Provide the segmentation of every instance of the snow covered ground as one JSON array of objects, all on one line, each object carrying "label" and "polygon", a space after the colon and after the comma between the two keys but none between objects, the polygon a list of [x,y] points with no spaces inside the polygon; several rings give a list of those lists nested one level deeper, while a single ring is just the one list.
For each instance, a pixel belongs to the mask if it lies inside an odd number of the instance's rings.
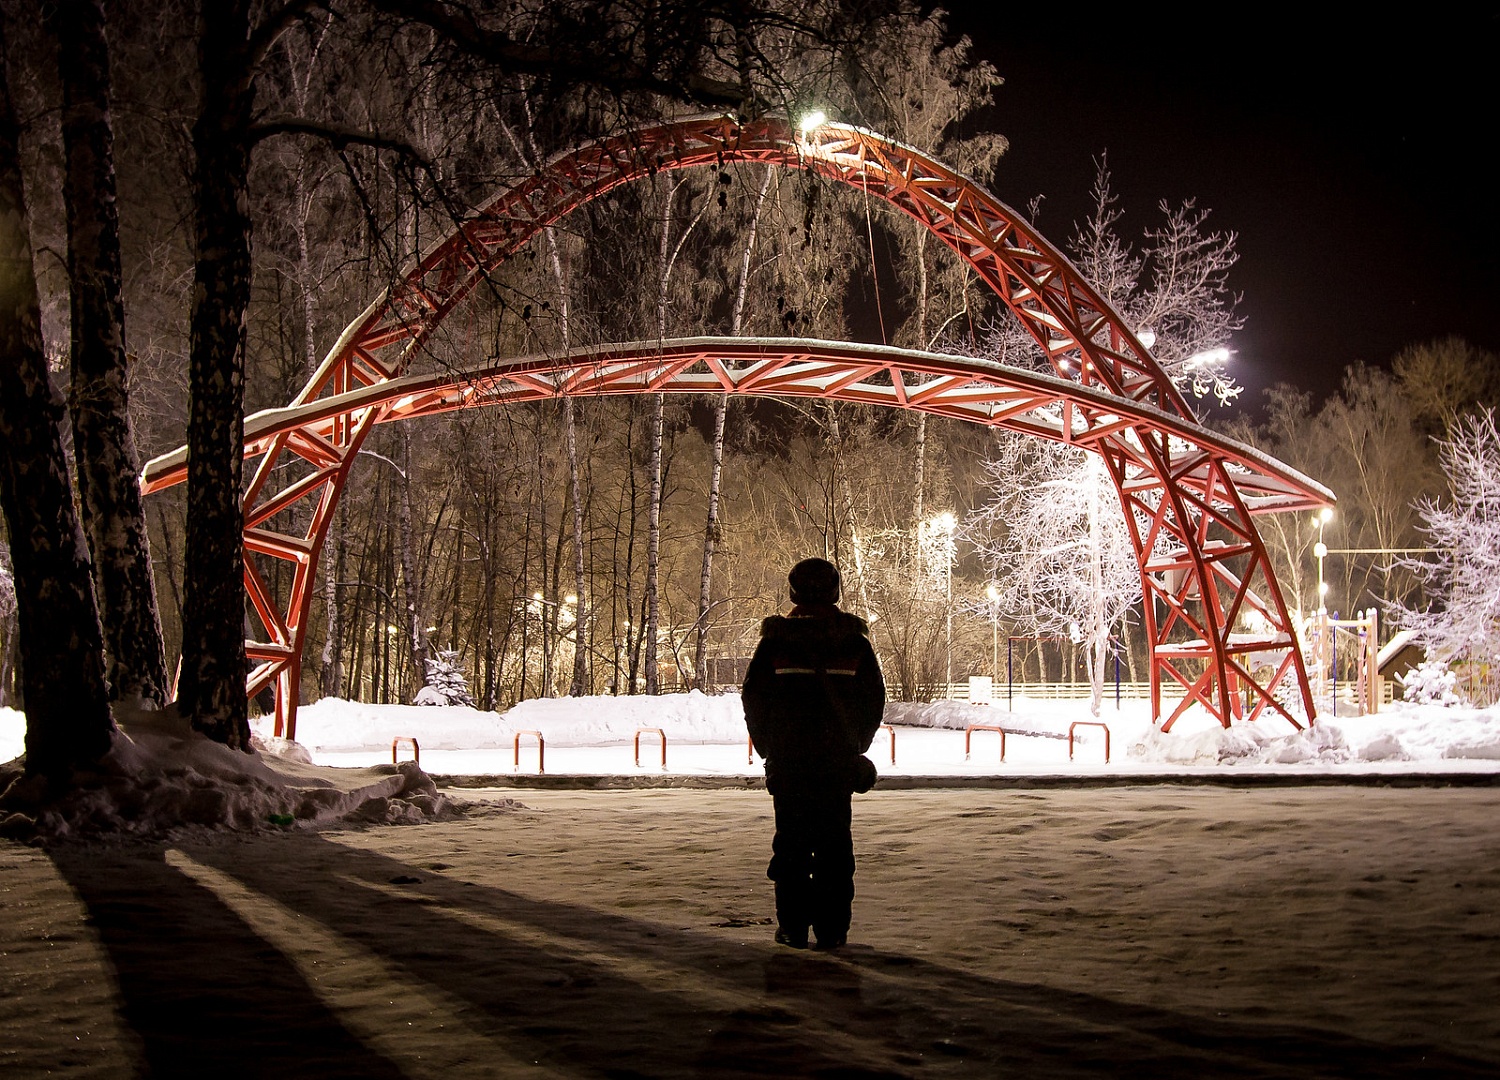
[{"label": "snow covered ground", "polygon": [[[325,701],[303,711],[301,734],[317,764],[299,763],[297,746],[251,756],[206,743],[171,713],[128,717],[107,768],[78,787],[67,815],[37,832],[84,842],[0,845],[0,1076],[274,1075],[285,1078],[452,1076],[1017,1076],[1492,1077],[1500,1074],[1500,838],[1500,790],[1492,786],[1188,786],[1167,778],[1143,786],[909,790],[878,786],[854,805],[858,893],[849,947],[830,955],[775,946],[770,882],[771,800],[758,790],[435,791],[423,771],[390,765],[390,739],[418,737],[425,770],[510,773],[515,730],[544,731],[548,771],[661,775],[658,743],[645,739],[638,770],[630,746],[638,726],[665,730],[672,771],[750,775],[736,698],[683,697],[531,702],[501,717],[465,709],[376,707]],[[1110,712],[1112,763],[1095,728],[1070,767],[1061,731],[1088,714],[1080,703],[1019,703],[1015,713],[953,705],[895,709],[898,766],[889,767],[887,733],[872,751],[886,775],[1208,774],[1500,769],[1495,711],[1402,708],[1294,734],[1281,725],[1154,734],[1139,702]],[[977,717],[1012,729],[1001,766],[997,732],[975,732],[973,760],[964,764],[961,727]],[[0,755],[20,750],[21,717],[2,715]],[[521,771],[536,770],[529,740]]]},{"label": "snow covered ground", "polygon": [[[870,754],[884,776],[940,776],[1200,772],[1230,767],[1241,772],[1423,772],[1500,771],[1500,707],[1482,710],[1396,704],[1375,715],[1320,719],[1311,729],[1296,733],[1285,721],[1269,719],[1224,730],[1204,715],[1185,715],[1168,734],[1153,729],[1145,700],[1107,701],[1097,722],[1083,701],[1030,700],[1018,696],[1014,708],[948,703],[887,705],[886,719],[895,732],[880,731]],[[686,775],[760,775],[760,759],[750,760],[739,697],[694,693],[656,697],[598,697],[529,700],[500,715],[465,708],[368,705],[327,698],[299,710],[298,739],[318,764],[345,766],[390,763],[393,740],[417,739],[424,770],[442,775],[498,775],[517,771],[516,733],[541,732],[547,774],[609,775],[662,772],[659,734],[648,730],[640,738],[640,765],[635,762],[634,737],[641,729],[660,729],[667,741],[667,773]],[[523,734],[518,771],[537,771],[537,739]],[[1004,764],[1000,760],[1000,733],[975,730],[966,761],[964,728],[972,723],[1006,728]],[[1076,721],[1076,745],[1070,762],[1067,734]],[[8,746],[0,714],[0,760]],[[258,732],[270,735],[269,720],[256,721]],[[1109,761],[1105,762],[1105,732],[1092,723],[1108,727]],[[398,753],[404,760],[412,751],[403,740]]]},{"label": "snow covered ground", "polygon": [[849,946],[834,954],[791,950],[772,943],[771,800],[759,790],[512,791],[525,806],[497,805],[498,791],[462,792],[463,818],[421,826],[192,835],[159,845],[78,844],[42,849],[0,840],[0,1074],[7,1077],[266,1076],[293,1078],[826,1077],[1266,1078],[1492,1078],[1500,1074],[1500,845],[1496,788],[1284,787],[1250,789],[1154,784],[1121,788],[875,791],[855,799],[856,897]]}]

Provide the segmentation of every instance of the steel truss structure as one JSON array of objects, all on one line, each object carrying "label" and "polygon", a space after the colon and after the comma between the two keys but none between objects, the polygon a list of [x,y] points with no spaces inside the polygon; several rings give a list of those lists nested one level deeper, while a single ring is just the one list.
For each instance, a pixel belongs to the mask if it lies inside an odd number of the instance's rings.
[{"label": "steel truss structure", "polygon": [[[1177,389],[1129,328],[1056,248],[978,184],[916,150],[865,130],[831,122],[800,131],[781,121],[702,117],[600,141],[557,157],[530,179],[501,193],[433,249],[347,328],[293,404],[246,419],[245,455],[259,458],[244,492],[246,589],[266,633],[248,645],[251,695],[275,684],[277,733],[294,738],[301,666],[318,557],[354,458],[373,425],[462,408],[567,396],[668,392],[820,397],[917,410],[1069,443],[1100,455],[1117,490],[1139,563],[1151,659],[1152,717],[1161,720],[1163,682],[1184,694],[1162,729],[1197,704],[1226,725],[1271,711],[1299,727],[1315,715],[1297,637],[1252,514],[1328,506],[1331,492],[1276,460],[1201,427]],[[730,164],[756,162],[805,170],[853,186],[893,205],[947,244],[994,290],[1044,350],[1054,376],[973,359],[838,342],[705,338],[596,347],[565,355],[516,359],[465,372],[408,375],[439,324],[494,270],[560,217],[617,186],[665,170]],[[154,493],[186,479],[186,453],[181,449],[147,464],[142,489]],[[293,582],[285,603],[277,603],[255,561],[257,554],[292,564]],[[295,517],[308,524],[291,534],[272,526]]]}]

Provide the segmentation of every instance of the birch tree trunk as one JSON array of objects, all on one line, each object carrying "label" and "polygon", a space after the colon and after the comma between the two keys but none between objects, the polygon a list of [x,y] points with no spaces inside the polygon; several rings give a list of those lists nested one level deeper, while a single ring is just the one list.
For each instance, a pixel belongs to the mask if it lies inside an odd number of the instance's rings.
[{"label": "birch tree trunk", "polygon": [[[711,468],[696,630],[693,670],[696,687],[703,690],[709,681],[705,677],[709,609],[712,603],[712,572],[720,531],[720,500],[723,454],[729,395],[723,394],[716,398],[711,455]],[[751,264],[761,217],[775,173],[774,169],[766,167],[743,249],[731,319],[730,336],[738,338],[743,328],[743,314],[748,292]]]},{"label": "birch tree trunk", "polygon": [[[114,727],[108,704],[102,639],[86,542],[74,512],[71,484],[61,442],[62,402],[50,380],[42,346],[39,309],[13,107],[8,90],[8,73],[0,72],[0,496],[10,537],[15,582],[22,692],[27,718],[26,773],[61,779],[75,766],[96,760],[109,750]],[[0,57],[6,44],[0,28]]]},{"label": "birch tree trunk", "polygon": [[[586,694],[589,679],[584,634],[589,608],[584,548],[584,512],[576,432],[576,412],[574,398],[564,397],[562,403],[565,443],[572,507],[572,532],[576,604],[574,628],[575,643],[573,667],[568,694],[573,698]],[[562,348],[565,353],[571,349],[569,287],[554,228],[544,229],[550,262],[558,292]]]},{"label": "birch tree trunk", "polygon": [[402,700],[410,702],[426,683],[426,663],[429,649],[425,624],[422,580],[417,570],[414,550],[411,465],[411,430],[408,422],[398,425],[401,450],[399,518],[401,572],[408,640],[409,678]]},{"label": "birch tree trunk", "polygon": [[[322,696],[338,696],[342,689],[343,676],[341,660],[345,619],[338,579],[342,572],[347,545],[346,531],[347,515],[342,501],[330,524],[321,552],[325,607],[325,638],[319,664],[319,682]],[[308,223],[313,201],[313,189],[308,186],[308,162],[304,158],[295,165],[294,186],[295,208],[293,226],[297,247],[297,280],[300,293],[304,356],[304,385],[313,378],[319,365],[317,342],[317,300]],[[307,115],[313,74],[328,28],[327,23],[310,36],[305,53],[296,50],[293,36],[282,39],[298,115]]]},{"label": "birch tree trunk", "polygon": [[652,695],[659,693],[659,663],[657,646],[660,620],[659,583],[661,502],[663,489],[662,462],[662,448],[664,429],[664,393],[653,394],[650,418],[650,485],[648,499],[647,570],[645,590],[646,612],[644,635],[644,660],[645,694]]},{"label": "birch tree trunk", "polygon": [[843,462],[843,448],[841,426],[832,402],[826,402],[826,409],[830,438],[834,451],[841,507],[850,531],[850,545],[855,564],[855,574],[861,614],[869,626],[869,636],[873,645],[875,638],[873,612],[868,590],[864,547],[859,530],[852,489]]},{"label": "birch tree trunk", "polygon": [[[659,692],[658,636],[660,613],[659,598],[660,516],[663,487],[662,464],[662,449],[664,422],[664,393],[652,394],[649,428],[647,571],[645,587],[644,667],[645,693],[652,696]],[[668,293],[671,271],[671,250],[675,198],[680,182],[675,177],[668,180],[662,220],[659,248],[657,307],[658,341],[666,340]]]},{"label": "birch tree trunk", "polygon": [[[664,494],[663,453],[665,394],[652,394],[650,453],[649,463],[650,481],[648,517],[647,575],[645,597],[645,677],[647,694],[657,694],[660,688],[658,646],[660,619],[659,571],[660,555],[660,519]],[[687,177],[673,176],[668,181],[659,251],[657,305],[658,341],[666,340],[671,282],[676,263],[703,213],[702,208],[673,241],[675,196],[687,181]]]},{"label": "birch tree trunk", "polygon": [[70,407],[82,516],[91,551],[112,699],[160,708],[169,690],[144,510],[138,482],[138,463],[128,411],[128,371],[121,292],[122,272],[113,149],[108,53],[101,0],[63,0],[49,10],[48,23],[56,35],[64,101],[62,128],[66,164],[63,190],[67,222],[72,335]]},{"label": "birch tree trunk", "polygon": [[324,545],[323,568],[327,620],[326,635],[321,660],[321,682],[323,696],[340,696],[343,687],[342,646],[344,619],[339,583],[344,571],[347,548],[347,524],[345,507],[341,504]]},{"label": "birch tree trunk", "polygon": [[200,6],[198,52],[203,98],[192,130],[195,277],[190,319],[187,514],[182,680],[179,699],[196,729],[233,748],[250,750],[245,683],[247,668],[244,635],[242,469],[245,338],[251,278],[248,172],[250,115],[253,95],[248,67],[249,0],[213,0]]}]

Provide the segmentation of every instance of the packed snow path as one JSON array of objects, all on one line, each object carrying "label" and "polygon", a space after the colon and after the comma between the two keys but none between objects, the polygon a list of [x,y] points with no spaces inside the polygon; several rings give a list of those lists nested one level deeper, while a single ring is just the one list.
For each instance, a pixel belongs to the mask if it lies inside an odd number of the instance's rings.
[{"label": "packed snow path", "polygon": [[766,867],[771,803],[761,791],[524,792],[525,808],[473,805],[464,820],[433,825],[42,851],[0,841],[0,1072],[16,1076],[244,1075],[248,1066],[276,1077],[813,1076],[1491,1077],[1500,1072],[1500,888],[1499,791],[1335,788],[1237,791],[1154,787],[1037,792],[875,792],[856,801],[857,891],[850,947],[832,955],[774,946]]}]

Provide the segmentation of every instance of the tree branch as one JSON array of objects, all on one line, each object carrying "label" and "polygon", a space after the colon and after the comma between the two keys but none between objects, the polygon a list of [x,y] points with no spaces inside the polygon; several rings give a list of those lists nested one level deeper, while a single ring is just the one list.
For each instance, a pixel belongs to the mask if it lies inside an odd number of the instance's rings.
[{"label": "tree branch", "polygon": [[550,47],[521,43],[509,34],[483,26],[469,10],[438,0],[366,0],[371,8],[385,14],[423,24],[439,34],[453,47],[510,74],[543,76],[563,84],[591,85],[617,92],[647,92],[706,105],[737,107],[745,103],[747,89],[737,83],[714,79],[699,72],[685,73],[678,82],[656,74],[636,60],[602,49]]},{"label": "tree branch", "polygon": [[393,152],[414,161],[430,174],[434,174],[435,166],[429,157],[413,143],[405,139],[297,116],[275,116],[252,124],[248,133],[251,145],[276,137],[302,135],[320,139],[340,152],[351,146],[360,146]]}]

